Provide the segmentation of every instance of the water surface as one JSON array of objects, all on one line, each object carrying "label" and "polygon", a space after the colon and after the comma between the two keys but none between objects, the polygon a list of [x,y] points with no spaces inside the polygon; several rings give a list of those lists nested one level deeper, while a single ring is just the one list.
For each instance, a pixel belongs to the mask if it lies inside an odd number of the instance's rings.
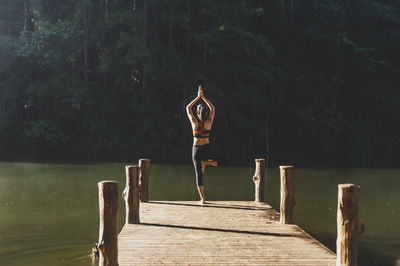
[{"label": "water surface", "polygon": [[[124,163],[115,163],[83,165],[59,164],[0,163],[0,265],[66,265],[91,266],[90,249],[98,237],[98,196],[97,185],[99,181],[111,179],[119,181],[121,194],[125,183]],[[296,205],[294,215],[295,222],[331,249],[335,251],[337,196],[337,183],[354,183],[361,186],[359,201],[360,216],[367,228],[359,242],[359,265],[394,265],[396,259],[400,257],[400,198],[397,191],[400,184],[400,170],[330,169],[294,169]],[[192,166],[151,165],[150,173],[149,196],[151,200],[198,200]],[[204,178],[207,200],[254,200],[253,169],[241,167],[208,168]],[[279,169],[267,169],[266,200],[275,208],[279,210]],[[125,217],[124,203],[121,198],[119,212],[119,227],[121,230]]]}]

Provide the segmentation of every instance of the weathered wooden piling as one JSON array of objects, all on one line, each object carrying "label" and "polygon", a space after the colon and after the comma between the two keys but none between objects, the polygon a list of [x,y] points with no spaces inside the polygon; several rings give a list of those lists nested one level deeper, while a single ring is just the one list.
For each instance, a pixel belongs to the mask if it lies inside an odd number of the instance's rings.
[{"label": "weathered wooden piling", "polygon": [[280,224],[293,224],[293,208],[296,204],[295,201],[293,187],[293,166],[280,166],[281,191],[280,206]]},{"label": "weathered wooden piling", "polygon": [[149,182],[149,175],[150,159],[140,159],[139,162],[140,171],[139,186],[140,201],[144,202],[148,202],[149,200],[148,186]]},{"label": "weathered wooden piling", "polygon": [[125,201],[126,207],[126,219],[125,224],[140,224],[139,209],[139,177],[140,167],[136,165],[129,165],[125,166],[126,178],[126,185],[122,195]]},{"label": "weathered wooden piling", "polygon": [[265,170],[265,161],[264,157],[259,159],[255,159],[256,166],[255,171],[255,173],[253,177],[253,181],[255,185],[255,202],[264,202],[264,192],[265,176],[264,178]]},{"label": "weathered wooden piling", "polygon": [[103,181],[98,183],[99,195],[99,207],[100,217],[99,236],[99,240],[97,246],[100,254],[99,265],[102,266],[118,266],[118,187],[119,183],[115,181]]},{"label": "weathered wooden piling", "polygon": [[358,241],[359,238],[364,231],[364,226],[359,217],[358,210],[358,196],[360,188],[359,186],[352,184],[338,184],[338,198],[337,221],[337,255],[336,266],[353,266],[357,265]]}]

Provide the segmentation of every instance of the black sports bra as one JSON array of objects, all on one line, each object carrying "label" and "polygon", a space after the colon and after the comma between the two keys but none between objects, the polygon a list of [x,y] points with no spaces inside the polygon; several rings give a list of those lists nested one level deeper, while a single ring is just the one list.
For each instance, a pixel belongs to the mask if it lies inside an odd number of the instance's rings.
[{"label": "black sports bra", "polygon": [[206,121],[198,121],[199,123],[198,127],[194,130],[193,131],[193,137],[200,138],[207,138],[209,137],[211,132],[210,130],[206,130],[204,126],[205,122]]}]

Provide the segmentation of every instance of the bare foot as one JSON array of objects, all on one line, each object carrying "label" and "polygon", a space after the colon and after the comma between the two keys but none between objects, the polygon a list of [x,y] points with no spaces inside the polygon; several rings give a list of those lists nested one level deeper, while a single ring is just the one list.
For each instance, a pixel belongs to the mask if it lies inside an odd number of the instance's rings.
[{"label": "bare foot", "polygon": [[217,167],[218,166],[218,162],[216,161],[210,160],[206,160],[208,161],[201,161],[202,169],[202,173],[204,174],[205,167],[208,166],[208,165]]},{"label": "bare foot", "polygon": [[218,166],[218,162],[217,161],[209,160],[206,162],[206,165],[209,165],[217,167]]}]

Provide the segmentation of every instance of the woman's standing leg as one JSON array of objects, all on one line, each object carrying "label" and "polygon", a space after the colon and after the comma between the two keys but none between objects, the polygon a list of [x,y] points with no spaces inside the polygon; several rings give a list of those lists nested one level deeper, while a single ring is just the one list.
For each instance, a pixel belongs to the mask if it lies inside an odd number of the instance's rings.
[{"label": "woman's standing leg", "polygon": [[205,204],[204,188],[204,186],[197,186],[198,191],[200,196],[200,200],[199,203],[201,204]]},{"label": "woman's standing leg", "polygon": [[193,146],[192,158],[194,166],[194,168],[196,176],[196,183],[200,198],[200,203],[203,204],[205,203],[204,189],[203,180],[203,174],[201,156],[201,146]]}]

